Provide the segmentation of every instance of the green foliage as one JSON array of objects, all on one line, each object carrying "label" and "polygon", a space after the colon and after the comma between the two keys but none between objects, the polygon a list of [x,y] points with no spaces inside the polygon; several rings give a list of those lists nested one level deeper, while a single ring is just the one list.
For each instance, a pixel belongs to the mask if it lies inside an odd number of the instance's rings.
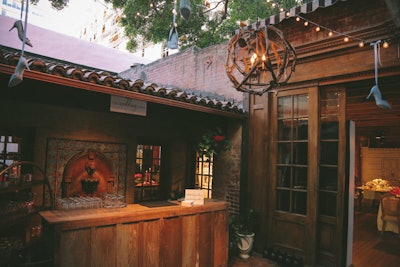
[{"label": "green foliage", "polygon": [[251,209],[245,214],[231,217],[230,220],[230,225],[232,229],[235,233],[246,234],[250,234],[254,233],[256,221],[256,215],[255,210]]},{"label": "green foliage", "polygon": [[[177,11],[176,22],[178,26],[178,35],[180,38],[180,49],[184,49],[191,46],[196,46],[202,48],[221,43],[230,39],[233,32],[239,28],[237,22],[250,20],[251,24],[255,22],[259,19],[264,19],[272,15],[279,13],[279,7],[287,9],[311,0],[276,0],[272,1],[258,0],[220,0],[217,7],[222,7],[221,11],[216,13],[211,20],[209,15],[211,11],[205,7],[205,0],[190,0],[191,12],[190,18],[186,20],[181,17],[179,13],[179,0],[177,0]],[[134,51],[141,45],[145,45],[151,43],[166,43],[173,21],[173,12],[174,0],[103,0],[108,3],[112,3],[114,8],[122,11],[122,16],[120,22],[129,40],[127,46],[130,51]],[[49,0],[54,8],[59,10],[67,8],[69,0]],[[31,0],[31,3],[35,4],[41,0]],[[272,3],[278,4],[273,7]]]},{"label": "green foliage", "polygon": [[199,153],[200,157],[204,155],[209,158],[213,155],[215,155],[219,153],[217,152],[229,150],[231,145],[230,141],[227,139],[225,134],[224,133],[221,129],[222,128],[217,127],[216,129],[208,131],[202,135],[200,140],[196,145],[195,150]]},{"label": "green foliage", "polygon": [[[225,7],[211,19],[209,17],[210,10],[207,10],[203,0],[190,0],[191,14],[188,20],[183,19],[179,13],[179,0],[177,0],[177,11],[176,22],[178,26],[178,33],[181,50],[194,45],[201,48],[221,43],[230,39],[233,31],[239,28],[237,21],[241,21],[250,20],[252,24],[257,21],[257,18],[263,19],[279,12],[278,5],[287,9],[306,1],[288,0],[276,0],[272,2],[280,4],[273,7],[271,2],[259,0],[220,0],[219,7]],[[141,44],[145,45],[151,43],[166,43],[169,32],[172,26],[173,18],[172,10],[174,5],[172,0],[167,1],[163,0],[104,0],[113,4],[113,7],[122,10],[124,15],[120,22],[125,29],[125,33],[129,39],[128,45],[128,49],[133,51]],[[228,5],[227,9],[224,5]]]},{"label": "green foliage", "polygon": [[[67,7],[69,2],[69,0],[48,0],[51,2],[51,6],[56,9],[59,10],[61,10]],[[30,3],[35,4],[36,4],[41,0],[30,0]]]}]

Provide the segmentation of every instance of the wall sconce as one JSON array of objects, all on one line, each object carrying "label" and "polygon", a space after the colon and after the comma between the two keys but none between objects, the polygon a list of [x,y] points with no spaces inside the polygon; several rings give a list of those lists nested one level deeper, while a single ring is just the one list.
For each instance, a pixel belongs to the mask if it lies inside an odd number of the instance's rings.
[{"label": "wall sconce", "polygon": [[238,33],[233,36],[229,44],[227,61],[225,65],[227,75],[233,84],[234,88],[239,91],[246,92],[257,95],[261,95],[266,92],[275,89],[288,81],[295,68],[297,58],[295,50],[292,46],[284,37],[282,32],[273,26],[269,25],[263,29],[240,29]]}]

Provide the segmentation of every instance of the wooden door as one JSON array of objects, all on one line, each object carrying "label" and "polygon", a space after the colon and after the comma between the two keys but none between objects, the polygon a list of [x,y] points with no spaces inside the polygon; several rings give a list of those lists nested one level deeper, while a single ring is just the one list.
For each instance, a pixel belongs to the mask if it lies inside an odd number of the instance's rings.
[{"label": "wooden door", "polygon": [[270,185],[267,190],[270,195],[268,209],[268,246],[278,248],[284,252],[303,257],[306,264],[314,265],[319,264],[326,266],[340,266],[344,258],[342,250],[344,234],[344,199],[346,170],[346,125],[344,113],[344,91],[336,88],[319,89],[318,87],[311,87],[303,89],[279,92],[272,100],[270,123],[271,131],[270,146],[275,155],[270,157]]}]

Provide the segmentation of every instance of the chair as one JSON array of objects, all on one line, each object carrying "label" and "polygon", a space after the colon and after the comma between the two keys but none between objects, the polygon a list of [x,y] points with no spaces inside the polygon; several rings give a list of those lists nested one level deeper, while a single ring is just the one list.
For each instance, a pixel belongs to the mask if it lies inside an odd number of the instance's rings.
[{"label": "chair", "polygon": [[382,221],[382,231],[381,229],[382,235],[386,228],[386,223],[392,223],[397,224],[398,227],[397,232],[400,238],[400,199],[392,195],[386,195],[381,198],[381,209],[382,213],[381,217]]}]

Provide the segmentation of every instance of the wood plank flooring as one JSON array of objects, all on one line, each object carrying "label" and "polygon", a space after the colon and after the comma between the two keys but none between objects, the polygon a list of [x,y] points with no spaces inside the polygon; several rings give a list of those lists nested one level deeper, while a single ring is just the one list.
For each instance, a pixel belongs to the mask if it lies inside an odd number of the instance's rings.
[{"label": "wood plank flooring", "polygon": [[353,265],[356,267],[400,267],[400,239],[397,234],[390,232],[384,232],[383,236],[378,230],[376,222],[378,206],[364,205],[360,210],[355,210],[354,225],[353,248]]},{"label": "wood plank flooring", "polygon": [[[376,222],[378,207],[377,205],[374,206],[366,204],[361,209],[355,210],[354,225],[353,248],[353,267],[400,267],[400,239],[397,234],[390,232],[386,232],[382,235],[377,228]],[[280,265],[263,258],[261,255],[253,255],[247,260],[236,258],[231,261],[229,265],[231,267],[275,267]]]}]

